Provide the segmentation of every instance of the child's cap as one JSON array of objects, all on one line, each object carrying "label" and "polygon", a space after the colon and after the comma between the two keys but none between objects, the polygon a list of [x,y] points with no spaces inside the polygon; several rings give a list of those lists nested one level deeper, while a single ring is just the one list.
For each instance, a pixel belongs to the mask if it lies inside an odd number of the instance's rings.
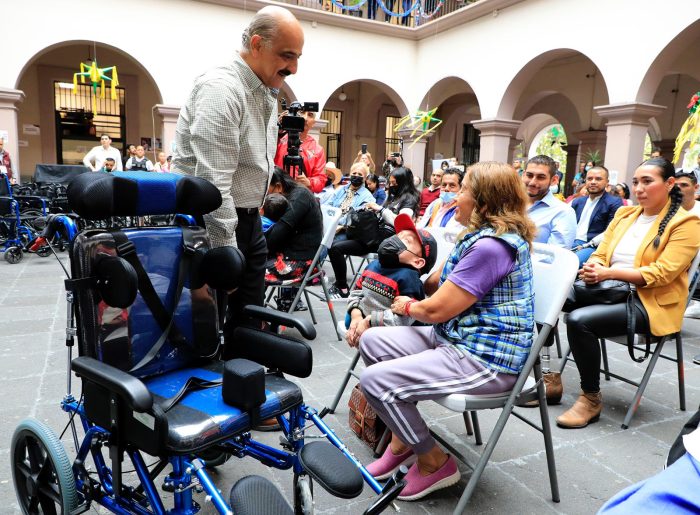
[{"label": "child's cap", "polygon": [[422,246],[422,256],[425,260],[425,266],[420,270],[422,275],[430,271],[436,263],[438,247],[437,242],[433,236],[426,229],[417,229],[410,216],[404,213],[397,215],[394,223],[394,227],[397,234],[405,229],[415,233]]}]

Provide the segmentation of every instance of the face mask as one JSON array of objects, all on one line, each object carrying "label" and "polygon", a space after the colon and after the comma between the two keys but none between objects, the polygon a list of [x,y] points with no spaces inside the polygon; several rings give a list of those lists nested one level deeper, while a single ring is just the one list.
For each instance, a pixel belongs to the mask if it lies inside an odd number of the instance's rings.
[{"label": "face mask", "polygon": [[359,187],[363,185],[364,181],[364,179],[361,175],[359,176],[351,176],[350,179],[350,184],[355,187]]},{"label": "face mask", "polygon": [[397,194],[398,190],[398,186],[389,186],[389,188],[388,189],[390,194],[395,195]]},{"label": "face mask", "polygon": [[447,204],[455,200],[457,194],[453,192],[441,192],[439,196],[440,200],[444,203],[442,204]]},{"label": "face mask", "polygon": [[378,249],[378,258],[381,266],[389,268],[398,268],[403,265],[399,262],[399,254],[407,249],[406,245],[395,235],[382,241]]},{"label": "face mask", "polygon": [[325,187],[327,187],[331,185],[333,181],[332,180],[330,177],[328,177],[326,182]]},{"label": "face mask", "polygon": [[584,169],[586,172],[590,170],[593,167],[589,166],[585,166]]}]

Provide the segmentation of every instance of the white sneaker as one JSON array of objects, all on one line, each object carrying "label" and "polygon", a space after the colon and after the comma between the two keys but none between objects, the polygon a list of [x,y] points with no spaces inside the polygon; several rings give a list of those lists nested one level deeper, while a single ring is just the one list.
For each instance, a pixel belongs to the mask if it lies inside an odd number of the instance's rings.
[{"label": "white sneaker", "polygon": [[685,311],[684,317],[700,319],[700,301],[695,300],[691,300],[690,304],[688,306]]}]

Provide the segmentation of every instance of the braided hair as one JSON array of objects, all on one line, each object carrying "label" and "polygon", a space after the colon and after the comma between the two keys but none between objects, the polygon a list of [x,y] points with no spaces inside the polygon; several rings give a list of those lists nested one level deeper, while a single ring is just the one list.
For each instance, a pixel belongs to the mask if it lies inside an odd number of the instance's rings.
[{"label": "braided hair", "polygon": [[[669,222],[681,207],[683,196],[678,186],[675,184],[669,193],[671,200],[671,204],[668,211],[660,223],[657,235],[653,241],[653,245],[655,249],[659,246],[661,237],[665,230]],[[658,157],[649,159],[643,162],[641,166],[653,166],[658,168],[664,181],[675,176],[675,168],[673,164],[665,158]]]}]

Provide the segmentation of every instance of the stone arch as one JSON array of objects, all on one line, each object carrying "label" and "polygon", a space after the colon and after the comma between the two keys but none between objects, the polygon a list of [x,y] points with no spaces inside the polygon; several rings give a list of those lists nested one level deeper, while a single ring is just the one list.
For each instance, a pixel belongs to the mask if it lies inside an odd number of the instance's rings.
[{"label": "stone arch", "polygon": [[57,155],[54,98],[54,81],[72,82],[73,74],[78,71],[80,62],[85,62],[90,57],[95,58],[101,67],[114,65],[118,67],[120,85],[126,88],[125,124],[126,140],[120,144],[139,142],[141,137],[164,137],[160,134],[159,117],[154,111],[155,106],[164,102],[161,89],[152,75],[135,56],[121,49],[105,43],[80,40],[66,40],[49,45],[36,53],[25,63],[15,81],[15,88],[24,91],[27,96],[27,100],[18,106],[18,125],[31,124],[41,126],[41,135],[35,139],[28,138],[29,145],[20,150],[23,171],[28,174],[38,162],[52,163],[60,162],[62,158]]},{"label": "stone arch", "polygon": [[387,116],[402,117],[409,113],[406,104],[398,93],[391,86],[373,79],[359,78],[339,84],[321,105],[324,110],[342,111],[341,152],[340,167],[344,170],[348,170],[362,144],[366,143],[378,167],[384,161],[385,137],[385,128],[384,124]]},{"label": "stone arch", "polygon": [[[559,48],[550,50],[537,55],[521,68],[510,82],[503,95],[497,112],[500,119],[512,119],[529,88],[532,88],[537,74],[545,67],[559,65],[573,67],[581,76],[571,76],[564,74],[560,77],[555,77],[562,87],[551,85],[529,92],[536,95],[543,90],[555,89],[568,97],[575,107],[578,102],[578,96],[585,97],[586,104],[591,104],[586,121],[579,108],[579,118],[583,119],[584,128],[595,125],[593,109],[593,105],[608,104],[608,92],[606,82],[598,67],[589,57],[577,50],[568,48]],[[591,80],[591,86],[585,88],[575,81],[585,80]]]},{"label": "stone arch", "polygon": [[697,69],[697,63],[700,58],[700,18],[689,25],[666,44],[649,67],[640,84],[636,98],[638,102],[652,103],[658,89],[663,79],[672,70],[692,75],[699,73]]}]

